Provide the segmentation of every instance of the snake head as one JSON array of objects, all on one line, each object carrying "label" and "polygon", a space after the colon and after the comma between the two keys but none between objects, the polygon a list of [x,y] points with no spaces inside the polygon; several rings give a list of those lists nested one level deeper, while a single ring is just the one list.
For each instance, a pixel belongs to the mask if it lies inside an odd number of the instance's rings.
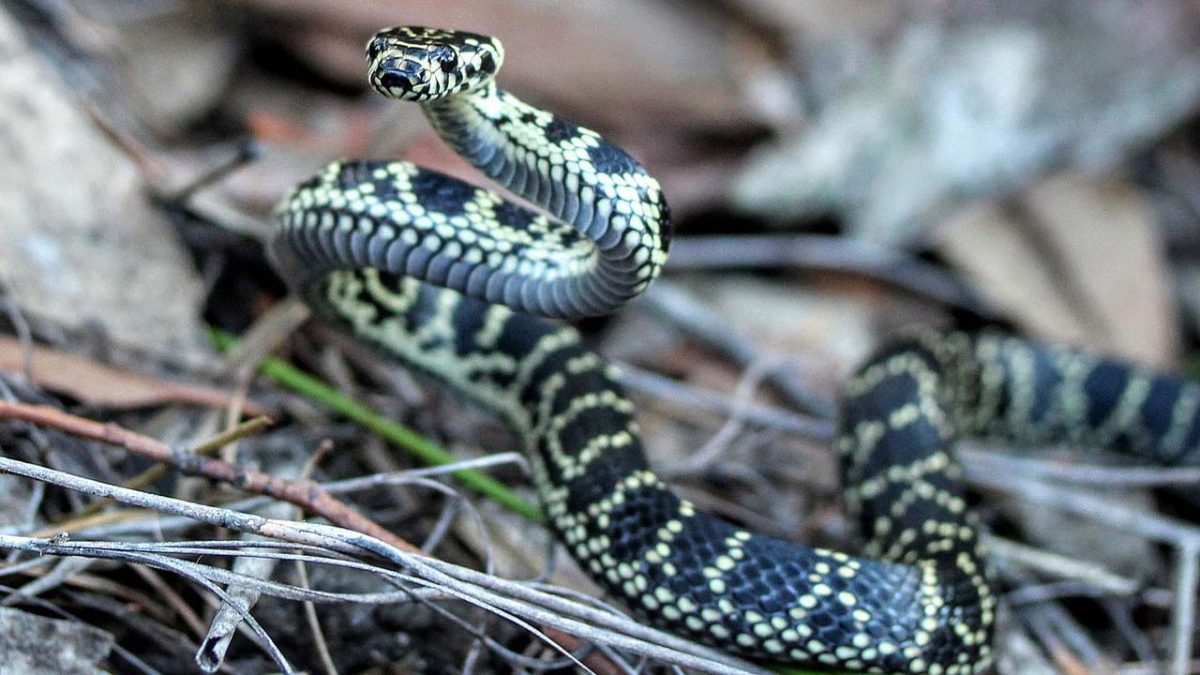
[{"label": "snake head", "polygon": [[373,87],[383,95],[403,100],[420,102],[434,100],[478,89],[490,82],[502,64],[504,52],[499,40],[479,34],[422,27],[395,27],[378,32],[368,43],[366,53],[369,66],[369,79]]}]

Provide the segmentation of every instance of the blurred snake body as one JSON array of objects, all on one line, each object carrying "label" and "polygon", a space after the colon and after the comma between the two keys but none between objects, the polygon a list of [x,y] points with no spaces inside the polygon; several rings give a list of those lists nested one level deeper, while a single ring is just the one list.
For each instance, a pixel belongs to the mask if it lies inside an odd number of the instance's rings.
[{"label": "blurred snake body", "polygon": [[372,86],[385,96],[418,102],[444,140],[481,171],[540,209],[536,212],[489,191],[402,161],[336,162],[294,189],[280,204],[271,252],[278,269],[321,315],[374,346],[493,411],[520,435],[532,460],[537,491],[556,534],[583,569],[638,613],[658,626],[750,658],[853,671],[974,674],[989,667],[997,600],[951,446],[959,436],[980,436],[1026,443],[1069,442],[1129,451],[1166,464],[1196,460],[1200,443],[1200,386],[1077,353],[996,335],[922,334],[892,344],[861,368],[846,388],[838,445],[848,503],[866,542],[863,558],[755,534],[697,510],[666,487],[644,458],[638,422],[610,364],[582,345],[577,331],[536,317],[571,318],[608,313],[646,288],[665,263],[670,234],[668,210],[657,182],[626,153],[597,134],[516,99],[493,84],[504,53],[492,37],[412,27],[383,30],[370,41],[367,51]]}]

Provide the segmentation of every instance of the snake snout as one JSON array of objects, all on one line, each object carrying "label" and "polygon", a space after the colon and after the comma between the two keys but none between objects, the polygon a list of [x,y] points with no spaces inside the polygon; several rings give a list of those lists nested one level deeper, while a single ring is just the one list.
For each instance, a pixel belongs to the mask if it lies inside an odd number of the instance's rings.
[{"label": "snake snout", "polygon": [[380,63],[375,75],[374,81],[376,88],[386,95],[397,97],[404,97],[418,94],[420,88],[428,84],[429,80],[428,70],[419,62],[408,58],[398,57],[384,60]]}]

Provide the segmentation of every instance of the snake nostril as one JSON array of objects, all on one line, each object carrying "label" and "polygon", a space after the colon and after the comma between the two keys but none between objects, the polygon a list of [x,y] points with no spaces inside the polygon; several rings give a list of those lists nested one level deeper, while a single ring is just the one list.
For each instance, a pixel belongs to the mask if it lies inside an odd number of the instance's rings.
[{"label": "snake nostril", "polygon": [[408,90],[412,88],[414,83],[410,77],[398,73],[394,71],[385,71],[380,72],[378,79],[379,84],[385,88]]},{"label": "snake nostril", "polygon": [[413,59],[386,59],[380,66],[377,77],[377,83],[385,89],[410,91],[428,81],[428,73],[421,64]]}]

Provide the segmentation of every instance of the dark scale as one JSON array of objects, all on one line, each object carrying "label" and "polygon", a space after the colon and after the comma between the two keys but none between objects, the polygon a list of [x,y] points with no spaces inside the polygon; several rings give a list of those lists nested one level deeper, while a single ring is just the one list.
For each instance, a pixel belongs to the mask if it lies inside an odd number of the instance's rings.
[{"label": "dark scale", "polygon": [[1088,393],[1087,410],[1087,424],[1092,427],[1099,427],[1114,414],[1130,380],[1130,369],[1117,364],[1100,362],[1090,369],[1083,386]]},{"label": "dark scale", "polygon": [[[1182,447],[1177,451],[1170,453],[1156,453],[1154,460],[1172,465],[1182,464],[1191,465],[1200,464],[1200,415],[1195,414],[1184,422],[1186,430]],[[1197,386],[1193,384],[1188,386]]]},{"label": "dark scale", "polygon": [[508,201],[502,201],[493,208],[498,223],[515,230],[527,231],[537,218],[537,215],[528,209]]},{"label": "dark scale", "polygon": [[[1039,349],[1029,349],[1026,353],[1034,362],[1032,376],[1027,384],[1033,395],[1033,400],[1028,409],[1028,425],[1030,429],[1064,423],[1061,419],[1056,420],[1055,416],[1061,416],[1063,412],[1062,405],[1056,405],[1055,395],[1059,391],[1063,381],[1062,375],[1054,365],[1055,354],[1049,350]],[[1122,390],[1127,381],[1121,380]]]},{"label": "dark scale", "polygon": [[[543,357],[541,362],[533,369],[533,374],[527,386],[518,394],[520,402],[524,406],[532,411],[537,411],[541,396],[541,386],[547,377],[561,371],[565,371],[568,362],[584,353],[581,347],[577,344],[569,344],[561,347]],[[515,331],[511,334],[506,330],[501,339],[501,344],[506,347],[513,344],[510,340],[518,333],[524,331]],[[525,354],[532,343],[528,345],[519,345],[517,354]]]},{"label": "dark scale", "polygon": [[294,191],[298,192],[303,191],[308,191],[320,187],[325,181],[324,174],[316,174],[303,181],[295,186]]},{"label": "dark scale", "polygon": [[[414,332],[427,323],[437,310],[437,289],[429,286],[422,285],[406,312],[401,315],[397,314],[385,304],[382,298],[376,298],[370,291],[371,286],[364,283],[363,289],[359,296],[362,301],[368,303],[374,307],[379,317],[396,317],[402,319],[408,331]],[[403,275],[385,272],[378,273],[379,285],[387,289],[399,289],[404,279]]]},{"label": "dark scale", "polygon": [[463,297],[457,303],[452,312],[451,319],[455,335],[455,353],[464,356],[474,353],[480,350],[476,342],[475,337],[483,326],[488,304],[471,298]]},{"label": "dark scale", "polygon": [[559,116],[553,115],[549,124],[545,126],[543,132],[547,140],[553,143],[561,143],[565,141],[572,140],[580,135],[579,127]]},{"label": "dark scale", "polygon": [[299,186],[304,189],[325,187],[331,192],[344,192],[350,190],[359,190],[364,185],[369,184],[372,190],[372,194],[385,203],[394,202],[399,198],[393,175],[389,172],[387,178],[381,179],[374,174],[379,171],[388,171],[389,161],[345,161],[338,164],[338,170],[326,186],[325,174],[319,174]]},{"label": "dark scale", "polygon": [[1145,446],[1158,451],[1168,433],[1174,425],[1174,407],[1187,386],[1182,381],[1159,378],[1152,381],[1149,391],[1139,410],[1139,414],[1145,434]]},{"label": "dark scale", "polygon": [[645,170],[623,150],[600,138],[597,145],[593,147],[588,147],[586,151],[591,162],[598,172],[614,175],[643,174]]},{"label": "dark scale", "polygon": [[[678,499],[671,493],[652,487],[625,491],[623,503],[614,507],[610,513],[611,523],[608,528],[596,531],[607,535],[611,542],[609,551],[617,560],[640,561],[649,546],[655,544],[657,531],[677,513]],[[653,574],[652,568],[635,565],[643,573]]]},{"label": "dark scale", "polygon": [[420,203],[426,212],[440,212],[448,217],[466,215],[465,205],[476,198],[479,188],[463,181],[434,171],[420,170],[411,178],[412,192],[423,195]]},{"label": "dark scale", "polygon": [[682,520],[683,530],[672,537],[669,544],[671,551],[665,561],[678,570],[678,574],[667,579],[667,586],[678,595],[688,595],[701,605],[716,601],[701,570],[726,550],[725,540],[733,535],[738,530],[733,525],[705,514],[698,515]]},{"label": "dark scale", "polygon": [[[628,415],[604,405],[580,410],[560,429],[554,435],[557,441],[570,454],[577,448],[584,448],[588,442],[600,435],[608,433],[615,429],[623,429],[628,421]],[[614,460],[608,454],[616,454],[616,450],[610,448],[605,450],[606,462]],[[576,396],[583,392],[572,391],[572,395]]]}]

